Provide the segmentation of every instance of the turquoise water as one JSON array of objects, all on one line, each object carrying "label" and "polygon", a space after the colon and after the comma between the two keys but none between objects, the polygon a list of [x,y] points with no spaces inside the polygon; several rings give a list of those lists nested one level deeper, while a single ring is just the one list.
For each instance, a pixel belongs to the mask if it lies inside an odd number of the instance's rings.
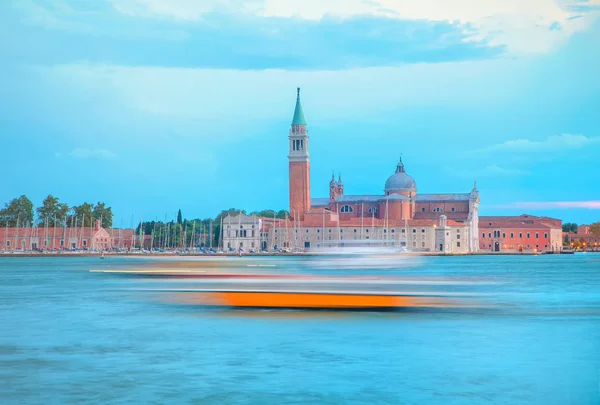
[{"label": "turquoise water", "polygon": [[118,404],[122,403],[231,404],[539,404],[600,404],[600,254],[553,256],[426,257],[401,273],[444,276],[485,277],[504,282],[491,288],[504,307],[496,312],[352,313],[253,311],[228,311],[167,304],[127,288],[137,287],[139,280],[88,273],[90,268],[119,266],[134,260],[109,258],[0,258],[0,404]]}]

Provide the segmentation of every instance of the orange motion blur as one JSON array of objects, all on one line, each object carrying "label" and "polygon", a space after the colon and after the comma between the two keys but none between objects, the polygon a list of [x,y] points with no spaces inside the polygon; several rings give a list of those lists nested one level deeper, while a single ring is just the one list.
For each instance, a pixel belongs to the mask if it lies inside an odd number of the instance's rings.
[{"label": "orange motion blur", "polygon": [[262,307],[285,308],[385,308],[408,307],[445,307],[458,306],[449,300],[434,297],[400,296],[343,294],[313,293],[291,293],[269,292],[212,292],[202,294],[202,297],[197,297],[205,304],[219,305],[237,307]]}]

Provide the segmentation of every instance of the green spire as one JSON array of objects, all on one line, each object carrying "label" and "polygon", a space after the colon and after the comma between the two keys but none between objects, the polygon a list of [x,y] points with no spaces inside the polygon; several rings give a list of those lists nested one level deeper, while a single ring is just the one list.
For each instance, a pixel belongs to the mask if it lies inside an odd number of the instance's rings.
[{"label": "green spire", "polygon": [[297,91],[297,97],[295,109],[293,118],[292,125],[306,125],[305,117],[304,116],[303,111],[300,100],[300,89],[298,86]]}]

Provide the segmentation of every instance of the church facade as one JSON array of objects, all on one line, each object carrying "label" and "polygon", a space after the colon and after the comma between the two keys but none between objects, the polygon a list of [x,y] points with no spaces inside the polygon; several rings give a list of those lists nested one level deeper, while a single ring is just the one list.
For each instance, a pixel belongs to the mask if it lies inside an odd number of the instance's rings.
[{"label": "church facade", "polygon": [[[347,195],[341,177],[332,177],[329,183],[329,197],[312,198],[310,183],[310,141],[298,87],[295,109],[288,137],[289,141],[288,159],[289,171],[289,202],[290,216],[287,221],[270,222],[253,219],[253,225],[261,231],[257,233],[258,239],[251,242],[256,249],[269,250],[284,248],[308,250],[365,242],[381,242],[405,247],[409,250],[454,253],[477,252],[479,248],[478,211],[480,197],[476,186],[468,193],[423,194],[418,192],[416,181],[406,172],[405,164],[400,160],[385,183],[381,194],[365,195]],[[249,220],[236,217],[224,219],[223,248],[249,249],[241,238],[236,238],[232,227]]]}]

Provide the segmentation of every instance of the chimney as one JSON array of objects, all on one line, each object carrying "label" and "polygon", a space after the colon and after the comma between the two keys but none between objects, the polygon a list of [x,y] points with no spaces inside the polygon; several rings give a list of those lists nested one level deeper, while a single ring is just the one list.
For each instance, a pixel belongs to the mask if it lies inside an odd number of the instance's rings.
[{"label": "chimney", "polygon": [[96,220],[95,229],[96,231],[100,230],[101,226],[100,225],[100,220]]}]

